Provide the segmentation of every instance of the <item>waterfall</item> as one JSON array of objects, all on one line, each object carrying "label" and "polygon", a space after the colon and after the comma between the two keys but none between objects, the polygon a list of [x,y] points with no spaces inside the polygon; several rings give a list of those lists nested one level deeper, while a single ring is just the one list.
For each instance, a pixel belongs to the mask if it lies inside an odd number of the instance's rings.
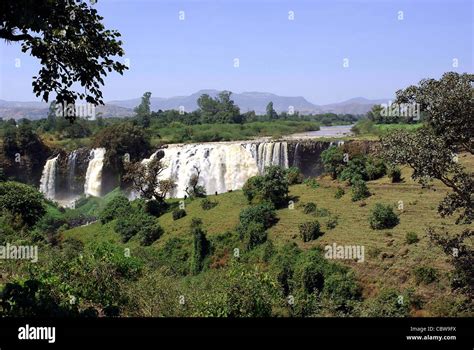
[{"label": "waterfall", "polygon": [[76,165],[77,152],[75,149],[73,152],[69,154],[67,164],[68,173],[67,178],[67,183],[68,189],[70,192],[74,192],[75,188]]},{"label": "waterfall", "polygon": [[300,167],[300,164],[301,158],[299,150],[300,150],[300,143],[297,143],[295,147],[293,159],[293,166],[296,167]]},{"label": "waterfall", "polygon": [[285,168],[289,168],[288,155],[288,146],[287,142],[262,142],[255,144],[251,144],[251,146],[246,145],[246,147],[250,152],[253,158],[256,160],[258,169],[260,174],[263,174],[265,167],[272,165],[277,165]]},{"label": "waterfall", "polygon": [[57,162],[59,155],[54,158],[48,159],[44,167],[41,178],[40,183],[40,191],[44,194],[46,198],[53,200],[55,198],[56,190],[56,182]]},{"label": "waterfall", "polygon": [[[220,143],[218,144],[171,145],[164,150],[164,156],[161,160],[166,167],[160,175],[160,179],[166,179],[171,178],[176,182],[177,186],[170,196],[181,198],[187,195],[185,191],[190,179],[196,172],[196,168],[200,169],[199,185],[203,186],[208,194],[221,193],[242,188],[247,179],[259,173],[256,161],[252,156],[252,147],[247,145],[243,145],[236,143]],[[149,159],[141,161],[147,163],[155,154]]]},{"label": "waterfall", "polygon": [[90,153],[89,159],[90,159],[86,173],[84,188],[84,192],[86,196],[95,196],[99,197],[101,195],[102,179],[102,171],[106,150],[103,148],[93,149]]}]

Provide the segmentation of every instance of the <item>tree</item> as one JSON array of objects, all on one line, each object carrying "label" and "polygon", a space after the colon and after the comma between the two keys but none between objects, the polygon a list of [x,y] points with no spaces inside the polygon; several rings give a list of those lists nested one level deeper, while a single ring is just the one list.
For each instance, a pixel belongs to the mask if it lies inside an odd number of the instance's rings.
[{"label": "tree", "polygon": [[206,232],[202,228],[202,223],[201,219],[197,218],[193,218],[191,224],[191,233],[193,237],[193,249],[191,265],[191,273],[195,275],[199,274],[203,267],[203,262],[205,258],[209,251],[210,244],[206,237]]},{"label": "tree", "polygon": [[249,203],[254,202],[262,202],[266,201],[270,202],[276,206],[280,206],[284,204],[288,197],[289,187],[285,169],[278,166],[270,166],[266,168],[263,176],[255,176],[248,179],[243,188],[244,195],[246,196]]},{"label": "tree", "polygon": [[438,179],[452,190],[443,200],[438,207],[438,212],[443,216],[452,215],[456,212],[461,212],[456,223],[470,223],[474,218],[474,201],[472,197],[474,190],[474,175],[468,172],[457,160],[456,153],[465,150],[473,155],[474,130],[472,123],[474,115],[473,89],[471,85],[474,80],[474,75],[450,72],[444,74],[440,80],[428,79],[422,80],[418,86],[411,86],[403,90],[397,91],[397,103],[418,103],[422,112],[426,113],[426,126],[414,132],[400,131],[395,132],[382,139],[384,157],[393,164],[408,164],[414,171],[412,177],[425,185],[430,179]]},{"label": "tree", "polygon": [[110,166],[117,172],[121,173],[124,168],[123,163],[123,158],[126,154],[131,161],[141,159],[146,156],[151,148],[149,135],[143,131],[143,129],[130,123],[118,123],[103,129],[96,134],[93,141],[93,148],[103,147],[107,150],[105,163]]},{"label": "tree", "polygon": [[134,110],[135,113],[138,121],[138,125],[143,126],[141,127],[147,128],[150,126],[151,118],[150,102],[151,96],[151,92],[145,92],[143,96],[142,97],[140,105],[137,106]]},{"label": "tree", "polygon": [[345,165],[344,159],[344,155],[343,151],[340,147],[332,146],[326,150],[321,153],[321,158],[326,172],[327,172],[331,175],[332,179],[336,179],[342,171]]},{"label": "tree", "polygon": [[152,160],[147,163],[137,162],[134,163],[130,162],[125,164],[125,174],[123,178],[124,182],[131,182],[133,190],[139,193],[142,198],[149,199],[153,199],[163,203],[167,195],[171,193],[176,186],[176,183],[171,179],[160,179],[160,176],[165,169],[165,166],[157,155]]},{"label": "tree", "polygon": [[474,74],[449,72],[444,74],[440,80],[430,79],[424,79],[419,82],[418,86],[409,86],[408,88],[396,91],[396,103],[417,103],[420,107],[420,111],[426,114],[426,120],[428,125],[433,132],[435,136],[442,138],[447,145],[461,146],[472,154],[474,151],[474,129],[473,125],[474,115],[474,107],[473,90]]},{"label": "tree", "polygon": [[201,95],[198,99],[197,102],[203,123],[234,123],[241,122],[239,107],[235,105],[233,100],[229,97],[233,94],[229,91],[222,91],[215,99],[206,94]]},{"label": "tree", "polygon": [[17,216],[21,219],[23,223],[29,226],[33,226],[46,212],[43,202],[44,198],[42,194],[32,187],[20,183],[8,181],[0,183],[0,211],[4,210],[15,216]]},{"label": "tree", "polygon": [[412,175],[413,179],[418,180],[421,184],[426,185],[430,179],[437,179],[452,190],[443,200],[438,207],[438,212],[443,216],[451,215],[459,211],[458,223],[470,223],[474,218],[474,202],[472,195],[474,192],[474,177],[472,173],[467,173],[464,167],[456,161],[453,151],[453,146],[446,144],[446,141],[434,134],[430,128],[422,128],[414,132],[400,131],[391,134],[382,140],[384,156],[393,164],[408,164],[414,171]]},{"label": "tree", "polygon": [[274,109],[273,106],[273,102],[270,101],[267,105],[266,108],[266,116],[269,120],[273,120],[278,118],[278,114],[277,113]]},{"label": "tree", "polygon": [[[116,56],[123,57],[122,41],[116,39],[121,36],[118,31],[106,29],[102,22],[102,18],[93,7],[84,2],[79,2],[71,0],[3,0],[0,6],[0,37],[9,42],[22,42],[22,52],[27,52],[40,60],[42,67],[33,82],[33,92],[48,103],[50,93],[54,92],[58,103],[74,104],[77,99],[83,99],[87,102],[95,105],[103,103],[100,85],[104,84],[103,77],[113,70],[121,74],[127,69],[126,65],[112,58]],[[73,84],[81,84],[82,92],[73,91]],[[65,116],[73,122],[76,116]]]},{"label": "tree", "polygon": [[191,176],[189,180],[188,185],[185,190],[186,194],[191,198],[200,197],[205,197],[206,193],[206,191],[204,187],[200,185],[199,186],[199,181],[201,170],[196,165],[192,167],[196,172]]}]

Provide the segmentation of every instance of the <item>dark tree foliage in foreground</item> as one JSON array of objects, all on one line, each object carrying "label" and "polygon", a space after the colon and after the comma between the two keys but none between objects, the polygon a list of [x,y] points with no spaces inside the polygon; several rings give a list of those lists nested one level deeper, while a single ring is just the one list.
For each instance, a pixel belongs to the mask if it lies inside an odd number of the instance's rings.
[{"label": "dark tree foliage in foreground", "polygon": [[[106,29],[102,22],[102,18],[93,7],[94,1],[89,4],[72,0],[3,0],[0,4],[0,37],[9,42],[18,42],[22,44],[21,52],[28,53],[39,60],[42,66],[37,76],[33,77],[33,92],[47,102],[51,92],[56,93],[56,99],[58,103],[74,104],[76,100],[80,99],[95,105],[103,103],[100,85],[104,84],[103,77],[114,70],[122,75],[127,66],[117,60],[114,56],[123,56],[122,42],[118,40],[120,33],[114,30]],[[82,92],[75,91],[73,85],[80,84]],[[67,115],[69,121],[74,121],[75,116]]]}]

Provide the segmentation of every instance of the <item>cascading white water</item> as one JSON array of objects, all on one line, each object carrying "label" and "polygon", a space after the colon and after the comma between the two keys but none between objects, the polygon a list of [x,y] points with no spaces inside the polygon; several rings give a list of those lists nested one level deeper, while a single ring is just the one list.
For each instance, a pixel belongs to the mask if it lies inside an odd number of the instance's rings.
[{"label": "cascading white water", "polygon": [[42,176],[40,182],[40,190],[45,196],[47,198],[52,200],[55,199],[56,189],[56,182],[57,162],[59,155],[54,158],[48,159],[43,169]]},{"label": "cascading white water", "polygon": [[242,188],[247,179],[258,174],[257,164],[250,151],[245,145],[235,143],[231,144],[221,144],[176,145],[171,145],[166,149],[164,149],[164,156],[161,160],[166,167],[162,174],[160,174],[160,179],[172,179],[176,182],[177,186],[170,196],[180,198],[186,196],[186,187],[188,186],[190,178],[196,173],[196,168],[200,170],[199,185],[203,186],[208,194],[221,193],[231,190],[236,190]]},{"label": "cascading white water", "polygon": [[252,155],[252,157],[256,160],[258,169],[260,174],[263,174],[265,167],[272,165],[277,165],[286,168],[289,166],[288,161],[288,147],[287,142],[264,142],[255,144],[246,145],[246,149],[249,150]]},{"label": "cascading white water", "polygon": [[106,151],[105,148],[98,148],[92,150],[89,157],[90,160],[88,166],[86,173],[84,188],[84,194],[87,196],[97,196],[97,197],[101,195],[102,181],[102,170]]},{"label": "cascading white water", "polygon": [[69,154],[67,164],[68,175],[67,179],[67,183],[69,191],[73,191],[75,187],[76,165],[77,151],[75,150]]}]

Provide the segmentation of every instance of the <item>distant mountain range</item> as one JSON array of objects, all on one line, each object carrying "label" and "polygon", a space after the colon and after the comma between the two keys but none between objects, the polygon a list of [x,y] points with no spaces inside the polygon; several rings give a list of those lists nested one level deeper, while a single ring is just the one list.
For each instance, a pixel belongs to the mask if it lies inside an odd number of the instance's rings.
[{"label": "distant mountain range", "polygon": [[[302,114],[307,113],[325,113],[330,112],[340,114],[365,114],[376,104],[387,103],[389,99],[383,99],[371,100],[361,97],[354,98],[343,102],[323,105],[317,105],[310,102],[301,96],[295,97],[281,96],[270,93],[260,92],[245,92],[241,93],[233,93],[232,98],[240,108],[242,113],[253,110],[258,114],[265,113],[267,104],[272,100],[275,110],[278,112],[288,111],[291,106]],[[0,100],[0,117],[6,119],[12,118],[17,119],[26,118],[33,119],[37,119],[46,117],[48,110],[48,104],[41,102],[21,102]],[[151,97],[151,108],[154,112],[158,110],[179,109],[182,105],[186,111],[192,111],[198,109],[197,100],[203,93],[215,97],[219,94],[219,90],[202,90],[187,96],[177,96],[168,98],[156,97]],[[133,108],[140,103],[141,97],[132,99],[111,101],[102,106],[97,107],[96,114],[106,118],[111,117],[124,117],[134,115]]]}]

